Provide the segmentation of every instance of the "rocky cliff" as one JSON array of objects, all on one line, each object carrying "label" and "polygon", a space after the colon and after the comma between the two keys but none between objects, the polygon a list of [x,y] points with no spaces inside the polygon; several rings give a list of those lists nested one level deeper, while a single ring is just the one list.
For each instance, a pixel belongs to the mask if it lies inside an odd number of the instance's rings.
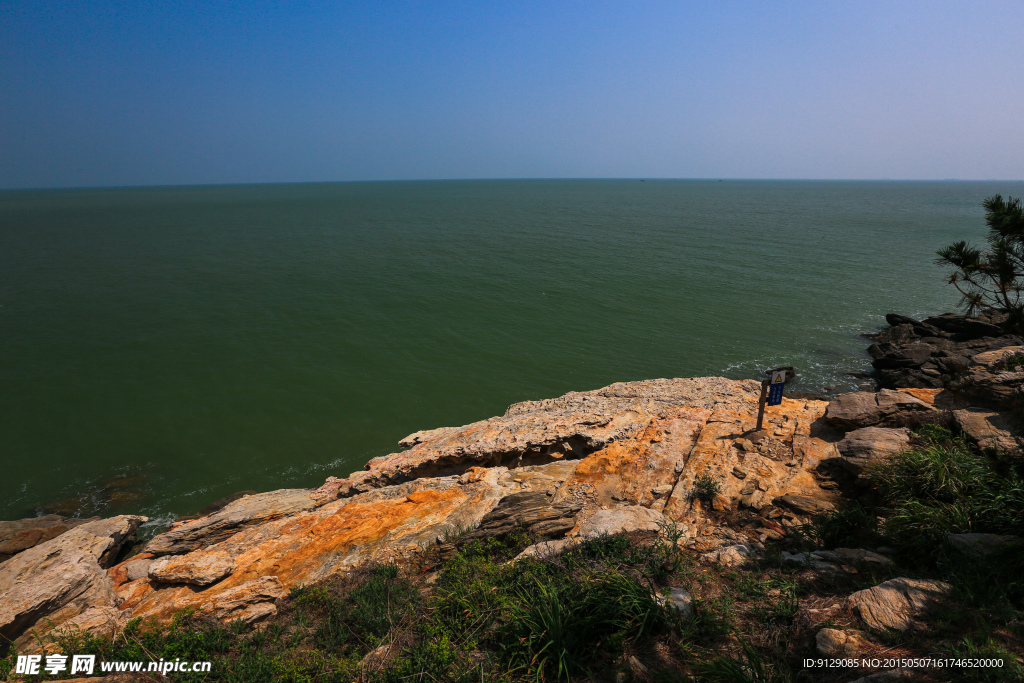
[{"label": "rocky cliff", "polygon": [[843,395],[830,402],[795,397],[767,409],[763,430],[755,431],[760,383],[713,378],[635,381],[511,406],[505,414],[468,425],[417,432],[400,441],[401,451],[375,460],[345,478],[332,477],[317,489],[288,489],[242,496],[203,516],[179,521],[124,559],[122,547],[145,518],[125,516],[79,524],[0,563],[0,637],[13,642],[20,653],[38,647],[45,632],[77,628],[107,636],[136,616],[164,622],[184,608],[194,608],[223,621],[259,622],[276,613],[279,601],[289,590],[344,573],[366,562],[400,558],[437,543],[455,530],[481,536],[500,536],[518,528],[549,544],[624,530],[656,530],[673,524],[686,547],[724,559],[778,538],[839,502],[839,488],[873,459],[907,446],[908,430],[900,423],[950,404],[950,392],[937,388],[905,388]]},{"label": "rocky cliff", "polygon": [[[838,456],[835,444],[843,434],[825,423],[826,401],[795,399],[767,409],[764,432],[754,433],[760,383],[713,378],[621,382],[599,390],[513,405],[504,415],[460,427],[419,432],[401,440],[403,451],[368,462],[365,469],[312,490],[290,489],[245,496],[206,516],[176,523],[126,560],[112,564],[120,546],[143,518],[125,517],[90,522],[20,553],[0,565],[0,633],[23,649],[48,628],[82,627],[95,633],[110,632],[134,616],[166,620],[181,608],[194,607],[223,620],[258,621],[276,612],[275,602],[290,589],[343,572],[360,563],[403,555],[434,542],[452,528],[479,528],[478,533],[499,534],[521,525],[540,538],[554,539],[675,523],[684,527],[686,542],[703,551],[738,541],[760,542],[814,511],[829,508],[837,494],[832,483],[814,470],[821,460]],[[754,526],[742,534],[715,523],[693,491],[696,477],[707,474],[720,485],[712,506],[719,512],[779,509],[778,522]]]}]

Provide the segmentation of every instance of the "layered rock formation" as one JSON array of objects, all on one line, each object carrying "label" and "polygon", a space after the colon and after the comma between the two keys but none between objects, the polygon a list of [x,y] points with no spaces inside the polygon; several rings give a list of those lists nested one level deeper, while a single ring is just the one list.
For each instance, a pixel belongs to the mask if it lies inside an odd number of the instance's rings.
[{"label": "layered rock formation", "polygon": [[[223,620],[258,621],[276,612],[275,601],[294,587],[320,580],[367,561],[392,558],[434,543],[452,529],[476,528],[472,533],[492,537],[520,527],[537,538],[554,540],[675,523],[685,532],[684,541],[702,550],[744,541],[755,543],[773,528],[755,528],[741,534],[711,524],[702,503],[692,496],[697,475],[711,475],[722,489],[714,503],[722,512],[739,508],[774,513],[764,524],[800,523],[810,511],[831,508],[836,495],[813,470],[822,459],[838,456],[834,443],[841,434],[822,421],[827,402],[799,399],[766,410],[765,431],[754,434],[759,382],[701,378],[620,383],[592,392],[574,392],[555,399],[515,404],[502,416],[460,427],[415,433],[400,443],[408,449],[370,462],[364,470],[312,490],[292,489],[245,496],[206,516],[177,523],[145,545],[144,551],[104,572],[98,556],[74,558],[94,568],[88,577],[99,586],[86,601],[64,600],[58,610],[41,603],[16,613],[0,612],[0,626],[6,636],[27,644],[30,626],[81,624],[86,606],[101,610],[103,618],[91,627],[108,628],[114,615],[168,619],[181,608],[192,607]],[[12,563],[23,564],[29,552],[49,558],[54,544],[70,537],[74,530],[0,564],[0,586],[11,586]],[[24,589],[30,581],[20,573],[14,581]]]},{"label": "layered rock formation", "polygon": [[[743,562],[771,540],[839,503],[838,484],[817,466],[827,460],[856,475],[869,463],[908,446],[907,419],[931,415],[954,404],[954,391],[917,386],[842,395],[831,402],[795,397],[767,409],[763,431],[754,432],[760,389],[758,381],[697,378],[618,383],[598,390],[512,405],[504,415],[466,425],[418,432],[399,442],[405,450],[373,460],[344,479],[332,477],[318,489],[288,489],[225,499],[194,518],[181,520],[148,542],[142,551],[111,567],[122,544],[143,518],[125,517],[83,523],[0,562],[0,635],[22,649],[39,646],[35,638],[48,629],[75,627],[106,635],[134,616],[166,621],[182,608],[194,608],[219,619],[258,622],[277,612],[277,601],[292,588],[334,576],[360,564],[405,556],[455,533],[483,539],[522,530],[541,542],[523,555],[551,553],[572,540],[625,530],[653,530],[673,524],[683,543],[718,564]],[[998,414],[958,408],[955,418],[1000,447],[1009,437]],[[894,319],[890,339],[942,329],[932,324]],[[982,330],[970,327],[948,334],[946,352],[960,351],[972,341],[953,338]],[[972,355],[980,368],[999,362],[989,349]],[[836,551],[806,563],[853,562]],[[709,479],[718,491],[715,496],[696,495]],[[863,614],[882,613],[864,602]]]},{"label": "layered rock formation", "polygon": [[1019,336],[1008,333],[999,326],[1007,315],[990,312],[974,317],[945,314],[920,321],[894,314],[885,316],[890,327],[870,337],[875,342],[868,349],[879,385],[883,388],[907,387],[950,388],[993,407],[1008,408],[1015,399],[1017,389],[1024,380],[1024,373],[1000,364],[1004,357],[1021,350],[1024,340]]}]

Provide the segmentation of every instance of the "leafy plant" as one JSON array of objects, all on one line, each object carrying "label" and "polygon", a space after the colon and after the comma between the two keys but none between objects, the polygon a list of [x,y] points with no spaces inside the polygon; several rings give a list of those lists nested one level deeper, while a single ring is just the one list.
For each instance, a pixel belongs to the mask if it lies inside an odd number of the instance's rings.
[{"label": "leafy plant", "polygon": [[984,200],[982,204],[985,209],[985,221],[989,229],[987,252],[971,246],[965,241],[958,241],[937,251],[937,264],[955,267],[948,280],[962,295],[961,303],[971,315],[986,307],[992,307],[1008,312],[1007,328],[1019,331],[1024,323],[1024,307],[1022,277],[1024,273],[1024,210],[1020,198],[1009,198],[1005,200],[998,194]]},{"label": "leafy plant", "polygon": [[716,496],[722,492],[722,486],[714,477],[707,473],[702,473],[695,478],[692,491],[692,496],[700,501],[707,506],[710,506]]},{"label": "leafy plant", "polygon": [[1024,353],[1017,352],[1004,355],[1004,357],[998,361],[998,366],[1004,370],[1011,372],[1017,371],[1024,367]]}]

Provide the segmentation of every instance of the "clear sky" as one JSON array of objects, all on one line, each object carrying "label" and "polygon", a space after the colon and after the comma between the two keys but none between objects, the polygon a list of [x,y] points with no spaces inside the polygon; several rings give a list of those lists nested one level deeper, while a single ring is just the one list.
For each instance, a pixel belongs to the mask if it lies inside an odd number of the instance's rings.
[{"label": "clear sky", "polygon": [[596,177],[896,179],[1024,179],[1024,2],[878,2],[568,1],[345,1],[341,2],[0,0],[0,188],[452,178]]}]

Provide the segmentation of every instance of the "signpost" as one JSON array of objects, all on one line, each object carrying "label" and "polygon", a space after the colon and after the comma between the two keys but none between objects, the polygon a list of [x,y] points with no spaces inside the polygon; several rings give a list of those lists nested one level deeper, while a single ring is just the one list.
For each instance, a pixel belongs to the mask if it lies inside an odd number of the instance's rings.
[{"label": "signpost", "polygon": [[772,406],[781,404],[786,375],[786,370],[772,371],[772,376],[767,405]]},{"label": "signpost", "polygon": [[786,377],[786,369],[772,370],[770,380],[763,380],[761,384],[761,392],[758,407],[758,412],[756,429],[758,431],[762,430],[764,411],[766,404],[772,406],[781,404]]}]

